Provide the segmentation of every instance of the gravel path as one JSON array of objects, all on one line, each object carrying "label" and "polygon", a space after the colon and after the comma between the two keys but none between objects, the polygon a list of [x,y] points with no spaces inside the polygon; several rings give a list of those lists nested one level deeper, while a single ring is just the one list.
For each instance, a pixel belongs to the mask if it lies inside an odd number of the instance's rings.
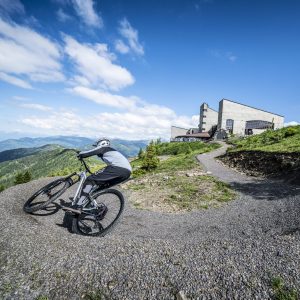
[{"label": "gravel path", "polygon": [[[273,295],[271,281],[273,277],[281,276],[289,288],[298,288],[300,284],[300,189],[275,182],[250,179],[226,168],[219,163],[214,161],[213,157],[225,151],[225,146],[215,152],[197,156],[206,169],[223,180],[230,183],[238,192],[237,199],[221,208],[174,215],[133,209],[127,202],[123,219],[112,233],[104,238],[90,238],[71,234],[63,224],[64,212],[60,209],[54,214],[46,216],[34,216],[23,213],[22,208],[24,202],[32,193],[52,179],[43,179],[10,188],[0,194],[1,229],[0,256],[1,285],[0,299],[36,299],[40,296],[46,296],[50,299],[84,299],[85,294],[87,299],[175,299],[178,292],[183,290],[189,299],[272,299]],[[76,187],[72,186],[61,198],[66,201],[74,192]]]}]

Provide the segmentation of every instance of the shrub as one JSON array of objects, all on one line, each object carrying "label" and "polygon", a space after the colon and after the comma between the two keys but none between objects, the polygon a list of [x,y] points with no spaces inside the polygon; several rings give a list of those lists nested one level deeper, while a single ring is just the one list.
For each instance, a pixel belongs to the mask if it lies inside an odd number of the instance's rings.
[{"label": "shrub", "polygon": [[137,178],[138,177],[146,174],[146,170],[139,168],[140,169],[133,170],[132,174],[133,178]]},{"label": "shrub", "polygon": [[277,300],[297,300],[299,295],[300,294],[296,291],[298,290],[290,289],[288,288],[281,277],[274,277],[272,280],[272,287],[274,291],[274,299]]},{"label": "shrub", "polygon": [[30,173],[31,172],[27,171],[24,173],[17,173],[17,175],[15,177],[14,183],[16,184],[20,184],[29,182],[31,179],[32,178]]},{"label": "shrub", "polygon": [[32,178],[32,177],[29,171],[26,171],[23,175],[23,183],[29,182]]},{"label": "shrub", "polygon": [[14,184],[19,184],[23,183],[23,174],[22,173],[18,173],[15,177]]},{"label": "shrub", "polygon": [[141,168],[147,171],[153,170],[153,169],[157,168],[158,164],[159,164],[159,160],[156,154],[156,148],[153,142],[152,142],[147,146],[144,157],[142,161],[142,166]]},{"label": "shrub", "polygon": [[143,159],[144,155],[145,157],[145,152],[141,147],[138,154],[138,158],[141,159]]},{"label": "shrub", "polygon": [[292,136],[298,133],[298,128],[296,127],[287,127],[285,131],[284,136],[285,138],[288,137]]}]

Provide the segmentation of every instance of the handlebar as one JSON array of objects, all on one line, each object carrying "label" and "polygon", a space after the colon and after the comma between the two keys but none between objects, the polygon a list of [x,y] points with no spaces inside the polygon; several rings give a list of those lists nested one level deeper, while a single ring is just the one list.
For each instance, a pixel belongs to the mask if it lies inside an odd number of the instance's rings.
[{"label": "handlebar", "polygon": [[[87,171],[91,174],[93,174],[87,165],[83,158],[81,158],[77,156],[80,161],[84,166],[86,170]],[[67,149],[65,150],[73,151],[78,154],[80,153],[80,151],[73,149]]]},{"label": "handlebar", "polygon": [[88,171],[91,175],[92,173],[86,163],[83,158],[78,158],[80,161],[84,166],[87,172]]}]

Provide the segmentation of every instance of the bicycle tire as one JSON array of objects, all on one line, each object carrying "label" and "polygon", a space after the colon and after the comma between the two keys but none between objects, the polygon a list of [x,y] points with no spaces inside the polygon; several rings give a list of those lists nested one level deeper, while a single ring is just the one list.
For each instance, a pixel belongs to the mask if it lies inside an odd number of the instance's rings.
[{"label": "bicycle tire", "polygon": [[[59,196],[63,194],[67,188],[71,186],[71,182],[70,182],[69,178],[62,178],[53,181],[48,184],[40,189],[29,198],[25,203],[23,207],[23,210],[27,213],[31,213],[35,212],[44,208],[59,197]],[[34,201],[38,199],[39,196],[44,196],[42,195],[46,195],[46,200],[41,203],[34,203]],[[55,193],[51,195],[51,191],[54,189]],[[58,188],[57,192],[54,188]]]},{"label": "bicycle tire", "polygon": [[[119,203],[119,207],[115,216],[113,220],[108,222],[110,223],[106,226],[104,228],[102,224],[103,224],[106,219],[107,222],[108,213],[110,213],[111,207],[108,207],[107,212],[101,222],[96,219],[95,215],[88,215],[83,212],[80,214],[74,215],[72,222],[72,232],[77,234],[89,236],[95,236],[102,237],[106,235],[111,232],[119,220],[124,209],[124,198],[123,194],[119,191],[114,189],[108,189],[96,193],[91,196],[92,200],[96,200],[97,203],[103,200],[102,196],[106,197],[110,195],[115,195]],[[87,227],[89,226],[84,225],[87,230],[83,230],[83,226],[84,222],[89,221],[96,223],[100,223],[101,229],[99,225],[99,232],[88,232]]]}]

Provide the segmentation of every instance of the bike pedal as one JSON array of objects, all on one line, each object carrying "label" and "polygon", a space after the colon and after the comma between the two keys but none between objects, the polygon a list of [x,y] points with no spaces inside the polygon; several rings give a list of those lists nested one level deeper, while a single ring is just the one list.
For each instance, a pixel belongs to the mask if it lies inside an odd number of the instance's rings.
[{"label": "bike pedal", "polygon": [[79,209],[75,209],[70,207],[62,207],[62,210],[69,212],[71,212],[77,214],[81,214],[82,212],[83,211]]}]

